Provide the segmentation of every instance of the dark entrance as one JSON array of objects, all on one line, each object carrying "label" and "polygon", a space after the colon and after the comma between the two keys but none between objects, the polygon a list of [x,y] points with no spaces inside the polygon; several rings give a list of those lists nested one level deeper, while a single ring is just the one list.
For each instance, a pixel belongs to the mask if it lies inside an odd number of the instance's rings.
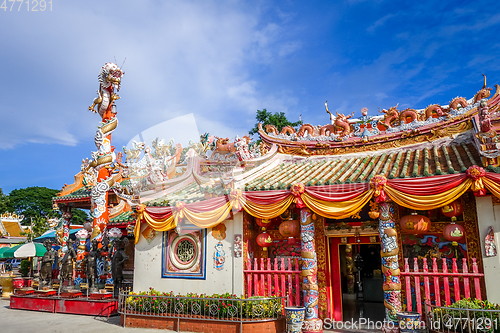
[{"label": "dark entrance", "polygon": [[359,321],[360,318],[370,319],[372,321],[382,321],[385,316],[385,307],[383,303],[384,298],[383,289],[383,278],[381,272],[380,244],[363,244],[356,243],[352,244],[339,244],[339,253],[342,299],[342,321]]}]

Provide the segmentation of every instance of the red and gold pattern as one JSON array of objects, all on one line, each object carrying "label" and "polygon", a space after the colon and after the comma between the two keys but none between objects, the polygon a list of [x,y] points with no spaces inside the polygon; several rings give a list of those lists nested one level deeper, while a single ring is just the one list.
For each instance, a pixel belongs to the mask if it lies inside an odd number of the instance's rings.
[{"label": "red and gold pattern", "polygon": [[486,174],[485,170],[481,167],[477,166],[473,166],[469,167],[466,172],[467,176],[473,180],[471,187],[472,190],[476,196],[484,196],[486,193],[485,186],[484,188],[483,178]]},{"label": "red and gold pattern", "polygon": [[300,209],[305,207],[305,205],[301,197],[303,193],[304,195],[305,189],[305,188],[304,184],[300,183],[297,183],[292,185],[291,190],[295,198],[294,201],[296,205],[296,207]]},{"label": "red and gold pattern", "polygon": [[373,177],[370,188],[367,183],[359,183],[344,185],[298,186],[293,190],[274,190],[254,192],[243,192],[239,198],[229,199],[225,196],[205,200],[202,205],[198,202],[176,206],[173,212],[173,207],[149,207],[145,208],[140,219],[137,219],[136,228],[140,228],[140,223],[145,222],[158,231],[167,231],[176,227],[178,218],[183,215],[192,223],[202,228],[210,228],[225,220],[229,215],[236,202],[249,214],[258,218],[271,219],[284,213],[295,200],[303,202],[306,207],[327,218],[338,219],[346,218],[358,213],[374,196],[378,202],[383,197],[382,193],[399,205],[416,210],[429,210],[439,208],[451,203],[471,188],[473,183],[480,180],[486,190],[490,191],[493,195],[500,198],[500,175],[492,172],[485,172],[482,177],[481,168],[477,167],[471,170],[471,177],[480,177],[475,180],[462,173],[457,174],[441,175],[418,179],[386,179],[382,176]]},{"label": "red and gold pattern", "polygon": [[386,194],[384,190],[385,185],[387,184],[387,178],[381,175],[375,175],[370,181],[371,189],[372,187],[375,191],[373,195],[376,199],[375,200],[376,203],[384,202],[386,199]]}]

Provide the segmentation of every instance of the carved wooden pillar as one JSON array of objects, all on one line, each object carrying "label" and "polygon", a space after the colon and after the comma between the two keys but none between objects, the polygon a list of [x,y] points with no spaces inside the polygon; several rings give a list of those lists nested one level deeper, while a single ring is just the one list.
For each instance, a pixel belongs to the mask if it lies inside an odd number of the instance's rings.
[{"label": "carved wooden pillar", "polygon": [[322,321],[318,315],[318,305],[319,301],[318,294],[317,271],[317,260],[314,237],[315,233],[315,228],[311,211],[305,207],[300,210],[301,234],[301,252],[302,262],[301,266],[302,274],[302,290],[305,309],[305,318],[303,328],[303,332],[322,332]]},{"label": "carved wooden pillar", "polygon": [[379,233],[381,241],[381,250],[382,272],[384,279],[383,287],[384,293],[384,304],[386,308],[386,318],[389,323],[388,327],[398,328],[397,312],[401,312],[401,285],[399,264],[398,259],[399,249],[397,239],[397,232],[395,228],[394,213],[395,205],[391,202],[386,201],[379,203]]},{"label": "carved wooden pillar", "polygon": [[348,294],[354,294],[355,292],[355,283],[354,270],[354,266],[353,253],[352,244],[346,244],[345,252],[346,260],[346,274],[347,284]]}]

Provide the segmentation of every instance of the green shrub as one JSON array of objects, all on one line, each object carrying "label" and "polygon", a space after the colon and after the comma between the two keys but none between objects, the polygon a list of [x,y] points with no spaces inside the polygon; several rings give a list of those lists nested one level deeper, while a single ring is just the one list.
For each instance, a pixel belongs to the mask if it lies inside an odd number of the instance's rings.
[{"label": "green shrub", "polygon": [[22,259],[20,265],[19,272],[20,272],[22,277],[26,277],[29,275],[30,269],[31,264],[29,259]]},{"label": "green shrub", "polygon": [[[435,309],[431,314],[434,321],[442,322],[445,328],[451,331],[458,332],[482,332],[487,333],[500,332],[500,305],[484,300],[480,300],[473,298],[466,298],[444,307]],[[473,311],[475,310],[496,310],[494,311]]]},{"label": "green shrub", "polygon": [[159,292],[151,288],[149,292],[130,292],[125,303],[128,312],[150,312],[160,314],[177,315],[181,314],[198,315],[224,319],[237,318],[269,318],[278,317],[282,312],[282,308],[281,299],[265,299],[264,297],[256,296],[250,297],[251,301],[240,301],[244,298],[228,293],[211,295],[190,293],[183,295],[174,295],[173,292],[167,293]]}]

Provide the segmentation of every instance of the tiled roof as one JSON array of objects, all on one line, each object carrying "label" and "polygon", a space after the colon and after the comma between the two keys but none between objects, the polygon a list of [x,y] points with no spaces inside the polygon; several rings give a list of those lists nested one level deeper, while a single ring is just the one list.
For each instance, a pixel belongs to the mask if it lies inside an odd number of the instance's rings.
[{"label": "tiled roof", "polygon": [[88,189],[84,187],[82,187],[76,191],[66,195],[62,196],[58,196],[53,198],[54,201],[65,201],[83,199],[89,199],[90,197],[90,189]]},{"label": "tiled roof", "polygon": [[116,216],[111,218],[109,221],[109,223],[110,225],[115,224],[120,224],[134,222],[135,220],[135,216],[134,216],[132,211],[126,211],[128,212],[123,212]]},{"label": "tiled roof", "polygon": [[22,237],[24,236],[20,233],[24,232],[24,231],[20,226],[18,222],[11,222],[3,221],[3,226],[10,237]]},{"label": "tiled roof", "polygon": [[184,188],[160,198],[149,201],[146,204],[149,206],[172,206],[177,202],[181,201],[185,203],[190,203],[200,201],[205,199],[205,194],[201,192],[200,186],[195,181]]},{"label": "tiled roof", "polygon": [[374,175],[379,174],[391,179],[396,178],[425,177],[434,175],[449,174],[464,172],[470,165],[478,165],[481,161],[477,151],[472,144],[463,144],[433,146],[427,148],[390,151],[372,155],[355,156],[351,158],[339,159],[326,159],[313,161],[283,163],[267,172],[262,177],[252,180],[245,186],[245,190],[250,191],[281,189],[289,188],[292,183],[300,182],[310,186],[315,185],[324,185],[344,183],[355,183],[368,182]]}]

